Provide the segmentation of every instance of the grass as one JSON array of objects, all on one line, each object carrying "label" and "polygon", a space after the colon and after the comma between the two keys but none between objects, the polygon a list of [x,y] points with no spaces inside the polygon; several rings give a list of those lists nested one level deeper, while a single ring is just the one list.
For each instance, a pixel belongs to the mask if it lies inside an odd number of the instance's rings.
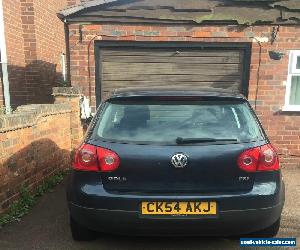
[{"label": "grass", "polygon": [[36,204],[38,198],[44,194],[52,191],[55,186],[63,181],[65,174],[66,176],[66,171],[61,171],[46,179],[32,192],[27,187],[23,186],[20,189],[20,198],[16,201],[12,203],[8,209],[8,211],[0,215],[0,228],[9,223],[15,221],[19,221],[23,216],[27,214],[32,207]]}]

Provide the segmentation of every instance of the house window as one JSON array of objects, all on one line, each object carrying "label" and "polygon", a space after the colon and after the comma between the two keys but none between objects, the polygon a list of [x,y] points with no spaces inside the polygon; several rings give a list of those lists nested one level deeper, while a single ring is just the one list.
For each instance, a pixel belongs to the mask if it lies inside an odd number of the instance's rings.
[{"label": "house window", "polygon": [[290,51],[289,66],[289,68],[287,84],[285,101],[285,105],[283,108],[284,111],[300,111],[300,50]]}]

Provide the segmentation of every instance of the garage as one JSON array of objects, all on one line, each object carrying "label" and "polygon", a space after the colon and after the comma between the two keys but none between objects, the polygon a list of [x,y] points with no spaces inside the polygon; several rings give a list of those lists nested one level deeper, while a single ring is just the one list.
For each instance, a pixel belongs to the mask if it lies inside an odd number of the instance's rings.
[{"label": "garage", "polygon": [[202,44],[166,43],[132,43],[120,42],[110,43],[100,42],[96,44],[96,64],[97,71],[96,90],[99,100],[104,99],[112,92],[116,89],[130,87],[173,86],[181,86],[188,87],[192,86],[220,88],[228,89],[240,92],[247,96],[248,92],[249,54],[250,46],[247,44],[213,44],[206,45]]},{"label": "garage", "polygon": [[[291,134],[300,124],[300,117],[294,114],[300,112],[299,105],[295,105],[293,96],[300,91],[293,86],[292,80],[299,76],[293,71],[298,67],[296,57],[300,46],[291,46],[292,42],[298,43],[300,37],[298,0],[266,1],[234,0],[204,0],[200,1],[190,0],[131,0],[127,1],[113,0],[84,1],[80,4],[61,11],[57,16],[65,23],[66,41],[66,82],[68,86],[80,87],[84,96],[88,99],[93,113],[107,94],[116,88],[134,86],[172,86],[185,85],[188,89],[189,85],[218,87],[237,90],[247,97],[266,127],[267,131],[271,130],[273,135],[279,134]],[[290,135],[286,140],[273,139],[281,150],[281,154],[285,165],[298,167],[298,162],[291,157],[299,155],[299,148],[292,148],[284,142],[288,141],[290,145],[299,145],[299,137]],[[279,124],[290,124],[290,126],[276,126]],[[294,116],[292,124],[290,116]]]}]

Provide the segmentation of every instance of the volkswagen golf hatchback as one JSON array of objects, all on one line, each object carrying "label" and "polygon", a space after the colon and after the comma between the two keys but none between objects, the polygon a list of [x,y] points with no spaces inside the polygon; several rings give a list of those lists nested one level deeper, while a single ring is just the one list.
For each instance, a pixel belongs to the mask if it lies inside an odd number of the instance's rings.
[{"label": "volkswagen golf hatchback", "polygon": [[276,235],[280,224],[280,218],[284,202],[284,186],[281,175],[279,160],[274,148],[270,143],[254,112],[247,101],[242,95],[224,91],[201,90],[165,89],[130,89],[117,91],[107,100],[101,104],[89,128],[84,141],[76,151],[73,163],[73,170],[68,183],[67,194],[72,235],[75,240],[86,240],[95,236],[94,232],[105,232],[123,234],[148,235],[178,235],[223,236],[248,235],[270,237]]}]

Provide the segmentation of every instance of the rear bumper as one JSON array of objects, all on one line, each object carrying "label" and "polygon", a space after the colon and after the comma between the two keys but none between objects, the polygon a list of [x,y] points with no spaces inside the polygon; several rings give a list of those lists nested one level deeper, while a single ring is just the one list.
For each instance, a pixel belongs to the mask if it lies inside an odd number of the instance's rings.
[{"label": "rear bumper", "polygon": [[230,211],[220,211],[217,218],[201,218],[197,219],[179,218],[164,219],[146,218],[141,217],[139,212],[133,211],[110,210],[85,208],[73,204],[69,204],[71,216],[81,225],[92,230],[103,232],[131,235],[178,235],[182,236],[186,235],[219,236],[230,236],[251,233],[265,228],[273,224],[280,216],[282,209],[282,204],[273,207],[257,209]]},{"label": "rear bumper", "polygon": [[[220,236],[239,235],[254,232],[268,227],[277,221],[280,217],[284,202],[285,195],[284,184],[281,179],[281,175],[276,181],[263,182],[256,182],[251,191],[242,193],[206,195],[198,194],[187,195],[179,194],[175,195],[125,194],[111,193],[106,191],[103,187],[100,180],[88,182],[86,179],[81,186],[77,181],[79,179],[72,177],[69,182],[67,194],[70,213],[73,219],[83,226],[92,230],[122,234],[147,235],[191,235]],[[141,201],[216,201],[218,205],[218,216],[212,218],[202,217],[193,218],[185,217],[173,217],[163,218],[153,217],[149,218],[141,216],[139,209]]]}]

